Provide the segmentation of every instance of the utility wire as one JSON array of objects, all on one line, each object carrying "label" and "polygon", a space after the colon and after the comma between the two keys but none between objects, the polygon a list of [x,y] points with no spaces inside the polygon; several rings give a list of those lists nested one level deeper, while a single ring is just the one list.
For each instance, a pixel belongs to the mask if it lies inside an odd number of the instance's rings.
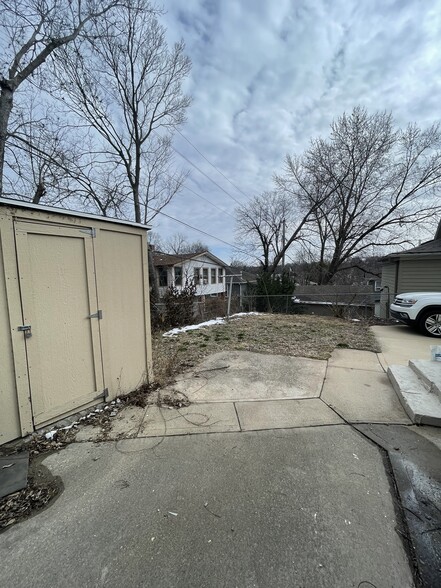
[{"label": "utility wire", "polygon": [[183,189],[185,189],[191,192],[197,196],[198,197],[205,201],[218,210],[234,219],[235,219],[234,215],[233,215],[226,210],[223,209],[218,206],[203,196],[201,195],[185,184],[183,184]]},{"label": "utility wire", "polygon": [[217,167],[198,149],[182,132],[177,129],[175,129],[177,133],[183,137],[205,160],[206,161],[221,175],[237,190],[247,198],[249,198],[249,195],[248,195],[225,175],[221,170]]},{"label": "utility wire", "polygon": [[252,257],[257,260],[260,261],[258,257],[247,252],[230,243],[203,230],[195,227],[160,210],[154,208],[150,206],[146,206],[151,210],[156,213],[164,216],[174,221],[200,233],[206,236],[216,240],[224,244],[249,257]]},{"label": "utility wire", "polygon": [[242,203],[233,196],[219,184],[208,175],[195,164],[173,146],[171,146],[173,150],[191,165],[196,169],[210,181],[226,194],[229,197],[233,200],[239,205],[242,206]]},{"label": "utility wire", "polygon": [[[179,155],[192,166],[196,169],[203,175],[211,182],[215,185],[222,191],[230,198],[234,201],[240,206],[243,204],[233,196],[219,184],[214,180],[205,172],[201,169],[183,154],[178,150],[170,143],[170,147]],[[161,138],[161,135],[156,131],[152,131],[157,137]]]}]

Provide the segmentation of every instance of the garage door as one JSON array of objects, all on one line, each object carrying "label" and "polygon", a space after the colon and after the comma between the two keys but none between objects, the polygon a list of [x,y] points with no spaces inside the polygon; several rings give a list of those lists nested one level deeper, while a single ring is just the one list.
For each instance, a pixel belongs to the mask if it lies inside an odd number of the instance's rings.
[{"label": "garage door", "polygon": [[41,425],[61,415],[88,405],[103,392],[103,378],[94,262],[93,235],[91,230],[72,227],[57,226],[21,221],[15,223],[16,239],[23,317],[22,329],[26,347],[34,426]]}]

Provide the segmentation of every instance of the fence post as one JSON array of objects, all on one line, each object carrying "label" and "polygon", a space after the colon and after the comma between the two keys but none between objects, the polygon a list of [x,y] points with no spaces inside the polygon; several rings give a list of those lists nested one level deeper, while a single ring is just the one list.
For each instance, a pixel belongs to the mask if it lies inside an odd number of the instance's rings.
[{"label": "fence post", "polygon": [[231,276],[230,281],[228,295],[227,317],[228,319],[230,315],[231,303],[232,290],[233,276]]}]

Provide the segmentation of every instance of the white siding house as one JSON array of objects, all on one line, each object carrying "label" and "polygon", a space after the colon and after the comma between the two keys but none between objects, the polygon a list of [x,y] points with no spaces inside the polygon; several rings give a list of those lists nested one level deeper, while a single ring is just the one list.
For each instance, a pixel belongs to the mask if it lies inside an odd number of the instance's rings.
[{"label": "white siding house", "polygon": [[171,286],[181,289],[187,283],[194,283],[196,286],[196,296],[200,297],[205,296],[217,296],[226,293],[226,277],[225,279],[227,265],[218,258],[206,250],[205,252],[194,254],[172,255],[159,252],[153,252],[153,262],[156,272],[156,276],[158,283],[160,298],[163,298],[167,289]]}]

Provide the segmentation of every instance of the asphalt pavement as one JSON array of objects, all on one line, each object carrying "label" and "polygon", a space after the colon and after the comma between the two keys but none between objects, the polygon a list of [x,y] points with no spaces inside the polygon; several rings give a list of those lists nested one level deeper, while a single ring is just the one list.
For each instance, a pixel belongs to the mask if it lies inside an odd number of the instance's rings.
[{"label": "asphalt pavement", "polygon": [[74,444],[45,460],[45,465],[63,480],[65,490],[51,507],[0,536],[1,586],[12,588],[49,586],[60,587],[211,587],[348,587],[404,588],[413,586],[412,574],[400,536],[395,530],[398,523],[393,494],[380,450],[346,424],[297,429],[133,439],[99,444],[88,443]]}]

